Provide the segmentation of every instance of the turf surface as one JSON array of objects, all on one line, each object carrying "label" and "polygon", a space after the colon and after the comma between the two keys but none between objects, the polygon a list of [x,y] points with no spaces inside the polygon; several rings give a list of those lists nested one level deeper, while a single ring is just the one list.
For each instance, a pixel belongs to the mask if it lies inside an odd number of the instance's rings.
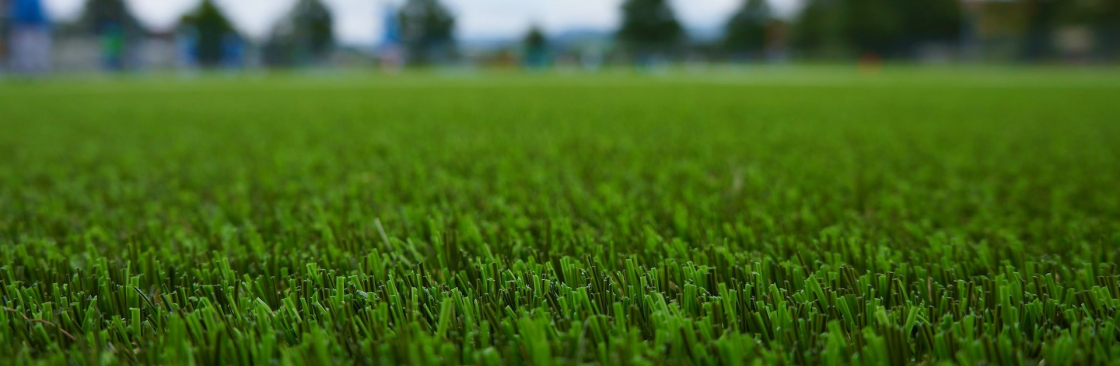
[{"label": "turf surface", "polygon": [[664,75],[355,75],[250,79],[41,81],[0,83],[0,359],[16,364],[238,364],[655,365],[822,364],[826,365],[971,364],[1116,364],[1120,358],[1120,75],[1108,70],[885,70],[874,76],[843,69],[780,70]]}]

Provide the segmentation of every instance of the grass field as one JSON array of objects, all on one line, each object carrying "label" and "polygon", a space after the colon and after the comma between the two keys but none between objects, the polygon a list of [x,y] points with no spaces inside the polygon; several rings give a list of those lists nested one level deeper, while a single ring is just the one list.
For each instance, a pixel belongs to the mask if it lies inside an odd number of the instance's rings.
[{"label": "grass field", "polygon": [[1111,71],[890,69],[873,76],[843,69],[773,70],[660,75],[345,75],[300,77],[10,82],[0,85],[0,364],[321,365],[660,365],[821,364],[826,365],[979,364],[1048,365],[1120,364],[1120,73]]}]

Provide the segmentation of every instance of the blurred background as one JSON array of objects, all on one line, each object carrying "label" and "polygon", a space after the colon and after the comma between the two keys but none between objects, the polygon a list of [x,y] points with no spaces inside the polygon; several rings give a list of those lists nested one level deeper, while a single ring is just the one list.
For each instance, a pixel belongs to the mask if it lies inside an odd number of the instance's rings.
[{"label": "blurred background", "polygon": [[592,70],[618,65],[654,68],[672,65],[820,63],[985,63],[1114,64],[1120,61],[1120,0],[489,0],[0,0],[0,68],[5,75],[40,75],[54,73],[170,72],[201,70],[329,69],[376,68],[392,71],[408,67],[443,67]]}]

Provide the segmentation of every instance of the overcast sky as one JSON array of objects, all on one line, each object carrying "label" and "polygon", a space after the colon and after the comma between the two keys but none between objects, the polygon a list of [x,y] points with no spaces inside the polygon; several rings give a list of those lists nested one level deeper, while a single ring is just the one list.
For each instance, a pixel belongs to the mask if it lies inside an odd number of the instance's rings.
[{"label": "overcast sky", "polygon": [[[610,30],[616,27],[619,19],[619,7],[623,0],[443,0],[457,14],[457,36],[466,39],[480,39],[519,36],[532,24],[540,24],[548,33],[574,29]],[[352,45],[372,45],[380,38],[385,0],[323,0],[331,10],[335,18],[335,31],[340,42]],[[275,22],[284,15],[297,0],[215,0],[239,30],[253,39],[264,39]],[[743,0],[671,0],[679,18],[688,28],[712,28],[721,25]],[[125,0],[132,11],[147,26],[154,29],[166,29],[173,27],[182,14],[197,5],[200,0]],[[59,19],[73,19],[79,15],[85,0],[44,0],[49,11]],[[793,12],[798,0],[769,0],[779,13],[788,14]],[[392,0],[398,4],[404,0]]]}]

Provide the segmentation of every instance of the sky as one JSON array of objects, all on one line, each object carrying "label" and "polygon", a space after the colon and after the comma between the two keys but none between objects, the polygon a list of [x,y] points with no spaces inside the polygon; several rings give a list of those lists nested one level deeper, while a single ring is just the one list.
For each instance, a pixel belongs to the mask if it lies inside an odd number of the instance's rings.
[{"label": "sky", "polygon": [[[539,25],[548,33],[556,33],[574,29],[607,31],[616,28],[619,21],[619,7],[623,0],[442,0],[457,15],[456,34],[460,39],[473,40],[519,37],[533,24]],[[375,44],[381,37],[383,14],[387,1],[402,4],[403,0],[322,0],[333,13],[336,37],[340,43],[358,46]],[[275,23],[284,16],[297,0],[214,0],[242,33],[254,40],[264,40]],[[740,4],[742,0],[670,0],[679,19],[688,28],[712,29],[720,26]],[[141,22],[151,29],[164,30],[172,28],[183,13],[194,8],[200,0],[125,0],[128,6]],[[73,19],[79,16],[86,0],[43,0],[49,12],[61,20]],[[768,0],[779,15],[787,16],[795,12],[798,0]]]}]

